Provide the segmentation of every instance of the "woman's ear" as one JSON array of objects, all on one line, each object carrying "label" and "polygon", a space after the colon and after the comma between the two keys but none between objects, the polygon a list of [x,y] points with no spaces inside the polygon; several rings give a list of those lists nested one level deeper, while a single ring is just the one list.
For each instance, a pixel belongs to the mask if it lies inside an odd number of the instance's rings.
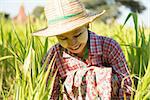
[{"label": "woman's ear", "polygon": [[89,23],[84,26],[88,29],[89,29]]},{"label": "woman's ear", "polygon": [[89,24],[87,24],[87,28],[89,29]]}]

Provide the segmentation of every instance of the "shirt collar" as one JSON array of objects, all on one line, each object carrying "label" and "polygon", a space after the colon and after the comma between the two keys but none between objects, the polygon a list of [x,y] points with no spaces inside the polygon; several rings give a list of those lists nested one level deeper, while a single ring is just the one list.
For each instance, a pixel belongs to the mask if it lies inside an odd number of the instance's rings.
[{"label": "shirt collar", "polygon": [[89,40],[89,45],[88,45],[90,49],[90,54],[93,55],[101,55],[102,53],[102,43],[101,45],[102,41],[101,43],[102,40],[99,36],[94,33],[95,32],[88,31],[89,35],[88,39],[89,37],[88,42]]}]

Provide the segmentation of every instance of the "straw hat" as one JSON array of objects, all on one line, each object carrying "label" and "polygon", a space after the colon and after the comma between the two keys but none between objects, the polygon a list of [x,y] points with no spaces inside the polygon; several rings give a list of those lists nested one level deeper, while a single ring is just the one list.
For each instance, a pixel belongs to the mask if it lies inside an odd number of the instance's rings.
[{"label": "straw hat", "polygon": [[47,19],[48,27],[45,28],[38,31],[32,33],[33,36],[54,36],[58,35],[71,31],[80,27],[86,24],[91,22],[98,17],[104,13],[105,11],[102,12],[98,14],[93,15],[86,12],[85,8],[82,3],[78,0],[47,0],[47,5],[45,7],[45,14]]}]

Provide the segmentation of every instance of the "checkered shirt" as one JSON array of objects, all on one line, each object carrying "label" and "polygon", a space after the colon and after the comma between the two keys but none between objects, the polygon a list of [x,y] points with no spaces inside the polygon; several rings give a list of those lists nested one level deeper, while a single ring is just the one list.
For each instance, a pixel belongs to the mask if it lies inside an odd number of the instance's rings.
[{"label": "checkered shirt", "polygon": [[[124,92],[126,94],[127,98],[129,98],[131,94],[130,88],[131,86],[131,81],[129,77],[124,80],[124,85],[122,89],[121,85],[121,81],[126,77],[130,74],[129,73],[126,60],[125,61],[125,57],[119,45],[116,41],[112,39],[107,37],[101,36],[96,35],[94,32],[89,31],[88,34],[88,46],[87,44],[88,52],[88,57],[85,59],[79,57],[75,54],[72,53],[66,49],[62,47],[59,43],[50,48],[48,52],[44,58],[42,62],[44,62],[46,57],[50,54],[48,63],[51,60],[55,52],[56,54],[56,60],[55,67],[54,69],[58,68],[58,72],[56,77],[51,99],[53,100],[57,100],[59,98],[59,94],[60,84],[59,86],[60,79],[63,80],[65,80],[68,72],[83,68],[88,68],[92,66],[94,66],[112,68],[112,74],[111,99],[117,100],[115,99],[123,100],[124,96]],[[84,91],[87,92],[89,91]]]}]

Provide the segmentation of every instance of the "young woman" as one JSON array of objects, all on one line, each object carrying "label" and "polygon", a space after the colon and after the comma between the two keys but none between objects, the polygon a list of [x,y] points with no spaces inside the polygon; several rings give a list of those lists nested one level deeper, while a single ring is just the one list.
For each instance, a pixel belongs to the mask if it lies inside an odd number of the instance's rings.
[{"label": "young woman", "polygon": [[[95,19],[104,13],[97,14],[93,15],[87,13],[84,7],[79,0],[48,0],[47,6],[45,8],[45,12],[47,19],[48,27],[42,30],[33,33],[34,36],[56,36],[59,42],[55,45],[50,48],[43,61],[43,63],[48,56],[50,61],[56,52],[56,60],[54,70],[58,68],[58,72],[56,77],[51,99],[57,100],[59,98],[60,80],[64,83],[65,88],[65,92],[64,99],[68,99],[67,98],[75,100],[84,100],[103,99],[107,100],[108,99],[124,99],[124,94],[129,100],[130,94],[131,81],[129,77],[129,73],[124,55],[118,43],[114,40],[110,38],[102,36],[96,35],[95,33],[88,30],[89,24]],[[123,86],[120,85],[123,80]]]}]

